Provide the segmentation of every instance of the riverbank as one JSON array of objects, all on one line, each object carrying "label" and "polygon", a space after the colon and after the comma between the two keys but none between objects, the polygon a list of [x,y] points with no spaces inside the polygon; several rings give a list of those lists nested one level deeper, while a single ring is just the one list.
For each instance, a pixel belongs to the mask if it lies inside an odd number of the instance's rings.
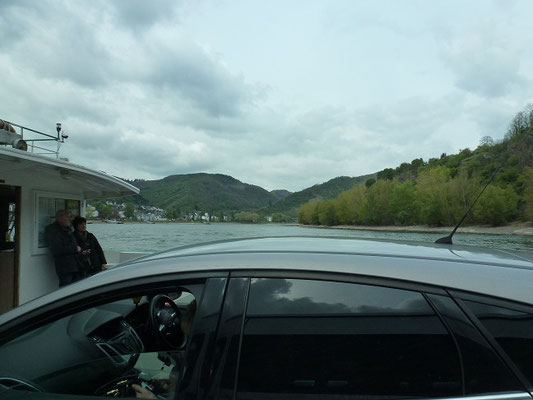
[{"label": "riverbank", "polygon": [[[457,232],[461,233],[482,234],[505,235],[520,235],[533,236],[533,223],[527,222],[517,222],[506,225],[494,227],[494,226],[484,225],[460,226]],[[422,225],[418,225],[414,226],[307,226],[314,228],[340,229],[351,230],[383,231],[394,232],[432,233],[451,233],[454,227],[434,227]]]},{"label": "riverbank", "polygon": [[[252,224],[218,223],[205,224],[197,223],[180,223],[148,224],[139,223],[113,224],[100,223],[88,226],[88,230],[95,235],[106,251],[129,252],[143,252],[152,253],[178,247],[221,240],[226,240],[259,237],[308,236],[335,236],[385,240],[415,241],[419,243],[432,243],[438,238],[449,234],[453,228],[432,228],[426,232],[415,232],[416,227],[401,228],[392,226],[387,232],[386,227],[372,227],[368,230],[364,230],[359,227],[342,227],[343,229],[328,227],[319,228],[293,224]],[[520,229],[533,229],[533,226],[515,226],[509,227],[501,227],[497,228],[502,235],[469,233],[461,235],[461,227],[453,242],[457,244],[507,250],[533,252],[533,236],[527,235],[523,231],[516,234]],[[495,229],[488,227],[487,233],[494,233]],[[418,230],[428,230],[426,226]],[[475,227],[469,227],[470,232]]]},{"label": "riverbank", "polygon": [[[285,226],[293,226],[307,228],[332,229],[362,231],[397,232],[420,233],[438,233],[449,234],[454,228],[454,226],[444,227],[434,227],[425,225],[405,226],[365,226],[361,225],[353,226],[344,225],[338,226],[326,226],[304,225],[296,223],[290,223],[282,224],[270,223],[246,224],[230,222],[215,222],[211,223],[189,222],[161,221],[157,221],[156,224],[181,225],[192,225],[196,226],[211,225],[243,225],[250,226],[265,225],[272,226],[276,225]],[[479,225],[463,226],[459,227],[458,233],[481,234],[504,235],[518,235],[533,236],[533,223],[529,222],[516,222],[501,226]],[[127,221],[113,222],[98,220],[89,220],[90,224],[144,224],[148,225],[153,224],[155,222]]]}]

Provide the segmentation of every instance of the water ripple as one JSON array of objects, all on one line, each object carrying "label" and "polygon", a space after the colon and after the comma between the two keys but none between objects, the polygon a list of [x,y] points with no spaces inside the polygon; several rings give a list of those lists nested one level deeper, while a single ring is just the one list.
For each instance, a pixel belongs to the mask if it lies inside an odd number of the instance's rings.
[{"label": "water ripple", "polygon": [[[225,239],[258,237],[265,236],[339,236],[347,237],[419,241],[432,243],[444,234],[439,233],[388,232],[384,231],[345,230],[322,228],[314,228],[288,225],[262,224],[256,225],[248,224],[147,224],[92,224],[88,226],[88,230],[96,235],[105,251],[128,252],[156,252],[180,246]],[[454,244],[461,244],[509,250],[533,251],[533,238],[529,236],[514,235],[464,234],[458,232],[454,237]]]}]

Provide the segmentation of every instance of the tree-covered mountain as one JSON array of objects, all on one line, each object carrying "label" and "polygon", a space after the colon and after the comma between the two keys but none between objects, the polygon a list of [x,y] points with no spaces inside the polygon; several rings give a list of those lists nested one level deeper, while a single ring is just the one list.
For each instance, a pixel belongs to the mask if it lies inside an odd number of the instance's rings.
[{"label": "tree-covered mountain", "polygon": [[358,185],[363,184],[369,179],[375,178],[377,174],[370,174],[357,177],[353,177],[343,176],[334,178],[324,183],[314,185],[304,190],[292,193],[283,199],[259,211],[266,214],[277,213],[282,213],[293,216],[297,215],[299,207],[303,204],[309,201],[318,201],[331,199],[339,195],[340,193]]},{"label": "tree-covered mountain", "polygon": [[513,120],[503,140],[495,141],[487,136],[481,139],[480,145],[474,150],[464,149],[456,154],[448,155],[444,153],[438,158],[431,158],[426,161],[420,158],[393,168],[387,168],[377,173],[377,180],[370,180],[363,186],[355,187],[330,200],[306,202],[299,210],[299,221],[304,224],[335,225],[409,225],[418,224],[441,225],[454,225],[459,221],[489,181],[486,190],[474,206],[466,222],[471,223],[497,225],[515,221],[533,221],[533,106],[529,106],[525,111],[519,112]]},{"label": "tree-covered mountain", "polygon": [[255,210],[278,200],[275,195],[258,186],[244,183],[230,176],[219,174],[196,173],[194,174],[172,175],[159,180],[137,180],[128,182],[141,189],[139,197],[148,204],[167,210],[178,210],[182,213],[196,211],[202,211],[206,212]]},{"label": "tree-covered mountain", "polygon": [[175,215],[199,211],[212,213],[252,211],[264,215],[281,215],[296,216],[300,205],[312,199],[319,200],[331,199],[351,187],[365,183],[370,178],[374,178],[375,174],[356,177],[338,177],[295,193],[284,190],[274,190],[270,192],[258,186],[247,184],[227,175],[217,174],[198,173],[194,174],[173,175],[159,180],[146,180],[138,179],[125,181],[141,189],[139,195],[124,197],[116,200],[126,203],[130,202],[139,205],[150,205],[167,210],[172,210]]},{"label": "tree-covered mountain", "polygon": [[276,198],[281,199],[285,198],[291,194],[289,191],[281,189],[282,190],[272,190],[270,193],[274,195]]}]

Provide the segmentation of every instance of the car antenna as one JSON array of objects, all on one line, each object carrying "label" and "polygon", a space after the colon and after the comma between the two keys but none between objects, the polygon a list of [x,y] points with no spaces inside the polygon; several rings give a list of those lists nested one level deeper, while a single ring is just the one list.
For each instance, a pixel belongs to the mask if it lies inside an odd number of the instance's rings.
[{"label": "car antenna", "polygon": [[436,240],[435,243],[442,244],[453,244],[452,241],[452,237],[462,223],[465,219],[477,201],[485,190],[495,177],[499,171],[501,167],[498,167],[489,180],[485,186],[481,191],[476,198],[472,203],[462,218],[449,235],[442,237]]}]

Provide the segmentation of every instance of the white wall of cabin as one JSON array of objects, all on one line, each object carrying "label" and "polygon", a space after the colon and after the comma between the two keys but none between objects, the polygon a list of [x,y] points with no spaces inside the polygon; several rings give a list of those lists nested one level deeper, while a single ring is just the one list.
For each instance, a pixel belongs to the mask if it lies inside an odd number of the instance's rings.
[{"label": "white wall of cabin", "polygon": [[58,289],[58,280],[54,265],[53,258],[48,252],[39,254],[35,250],[37,216],[36,193],[44,192],[49,193],[52,197],[56,194],[81,200],[81,214],[85,215],[83,192],[75,183],[65,179],[61,179],[57,171],[46,169],[34,171],[29,169],[22,169],[18,171],[5,171],[1,175],[6,185],[21,186],[21,213],[20,230],[17,234],[20,239],[19,280],[19,305],[49,292]]}]

